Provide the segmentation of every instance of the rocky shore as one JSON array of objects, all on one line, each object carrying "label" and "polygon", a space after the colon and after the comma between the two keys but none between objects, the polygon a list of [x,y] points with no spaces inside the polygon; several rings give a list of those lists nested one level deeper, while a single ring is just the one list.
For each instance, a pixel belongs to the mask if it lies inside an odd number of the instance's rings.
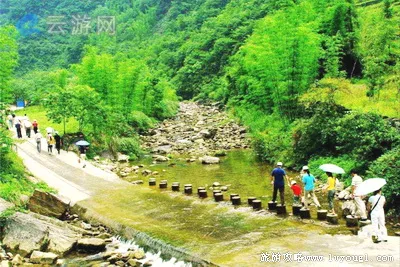
[{"label": "rocky shore", "polygon": [[[90,223],[81,219],[74,211],[75,207],[71,207],[69,202],[53,194],[36,190],[27,204],[31,212],[26,213],[16,212],[0,221],[0,266],[70,266],[152,266],[154,261],[162,259],[158,256],[153,257],[132,243],[127,243],[113,236],[110,230],[106,226],[95,223]],[[5,201],[1,200],[2,207],[10,208],[11,204],[6,206]]]}]

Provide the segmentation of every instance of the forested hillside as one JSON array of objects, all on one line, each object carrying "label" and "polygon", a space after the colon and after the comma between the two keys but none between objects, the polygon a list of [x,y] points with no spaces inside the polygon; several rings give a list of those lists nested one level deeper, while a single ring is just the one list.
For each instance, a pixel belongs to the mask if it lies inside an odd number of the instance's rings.
[{"label": "forested hillside", "polygon": [[[400,183],[398,169],[400,160],[399,129],[381,116],[400,117],[400,80],[399,1],[307,0],[175,0],[103,0],[89,1],[51,0],[34,1],[8,0],[1,3],[0,21],[7,38],[17,39],[19,56],[18,65],[8,64],[0,67],[6,82],[3,98],[11,101],[22,97],[34,105],[49,106],[48,116],[58,122],[74,117],[79,122],[80,130],[93,134],[100,144],[118,143],[136,150],[135,141],[126,141],[138,131],[147,128],[156,119],[160,120],[175,114],[179,98],[222,102],[250,129],[254,142],[254,148],[261,159],[272,162],[279,160],[294,168],[303,164],[316,165],[325,160],[340,164],[349,169],[355,167],[372,175],[389,177],[395,185],[388,193],[394,194]],[[115,18],[115,29],[101,32],[100,17]],[[15,25],[19,35],[15,31],[5,25]],[[116,140],[111,136],[119,136],[123,141]]]}]

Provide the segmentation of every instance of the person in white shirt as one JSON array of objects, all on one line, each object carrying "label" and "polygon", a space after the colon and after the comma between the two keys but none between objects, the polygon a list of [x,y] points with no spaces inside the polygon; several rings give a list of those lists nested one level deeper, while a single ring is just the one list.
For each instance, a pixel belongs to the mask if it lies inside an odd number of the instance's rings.
[{"label": "person in white shirt", "polygon": [[41,151],[41,141],[43,137],[42,134],[41,134],[39,129],[38,128],[36,135],[35,133],[35,138],[37,145],[37,149],[40,154]]},{"label": "person in white shirt", "polygon": [[381,194],[381,189],[375,191],[373,196],[370,197],[368,201],[368,207],[370,211],[371,209],[371,222],[375,232],[376,236],[375,239],[373,236],[373,240],[376,244],[382,241],[387,243],[387,230],[385,226],[385,219],[384,206],[386,201],[385,197]]},{"label": "person in white shirt", "polygon": [[[357,171],[353,170],[351,171],[352,179],[352,192],[354,199],[355,204],[357,209],[356,210],[360,213],[361,221],[367,221],[367,217],[365,204],[362,198],[362,196],[355,196],[354,194],[357,187],[357,186],[363,182],[363,180],[357,173]],[[353,216],[355,215],[354,213]]]}]

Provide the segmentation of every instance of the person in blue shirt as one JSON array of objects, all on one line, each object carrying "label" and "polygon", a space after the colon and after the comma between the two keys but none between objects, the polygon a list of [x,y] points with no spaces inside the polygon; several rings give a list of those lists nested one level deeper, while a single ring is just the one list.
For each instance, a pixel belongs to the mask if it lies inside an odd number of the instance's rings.
[{"label": "person in blue shirt", "polygon": [[308,199],[310,195],[312,197],[314,202],[318,209],[322,208],[316,196],[314,191],[315,183],[315,178],[312,174],[311,176],[308,166],[303,166],[302,170],[303,174],[302,181],[304,185],[304,205],[307,210],[308,208]]},{"label": "person in blue shirt", "polygon": [[278,162],[276,168],[272,171],[271,176],[271,184],[273,184],[273,197],[272,201],[276,203],[277,193],[279,189],[280,194],[280,198],[282,206],[284,205],[284,187],[285,183],[284,178],[286,179],[290,187],[289,178],[285,172],[282,168],[282,162]]}]

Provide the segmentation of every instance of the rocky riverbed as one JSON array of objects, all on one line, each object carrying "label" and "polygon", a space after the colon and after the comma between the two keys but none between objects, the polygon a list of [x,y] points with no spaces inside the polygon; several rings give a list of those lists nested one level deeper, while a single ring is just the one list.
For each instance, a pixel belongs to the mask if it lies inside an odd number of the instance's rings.
[{"label": "rocky riverbed", "polygon": [[179,112],[175,118],[165,120],[143,135],[141,135],[142,148],[155,154],[163,155],[174,154],[180,154],[189,155],[194,157],[215,156],[219,156],[224,155],[225,151],[237,148],[249,148],[250,142],[246,135],[247,131],[246,128],[240,125],[234,120],[229,118],[228,114],[218,108],[218,105],[205,106],[197,103],[189,102],[181,102],[179,106]]}]

